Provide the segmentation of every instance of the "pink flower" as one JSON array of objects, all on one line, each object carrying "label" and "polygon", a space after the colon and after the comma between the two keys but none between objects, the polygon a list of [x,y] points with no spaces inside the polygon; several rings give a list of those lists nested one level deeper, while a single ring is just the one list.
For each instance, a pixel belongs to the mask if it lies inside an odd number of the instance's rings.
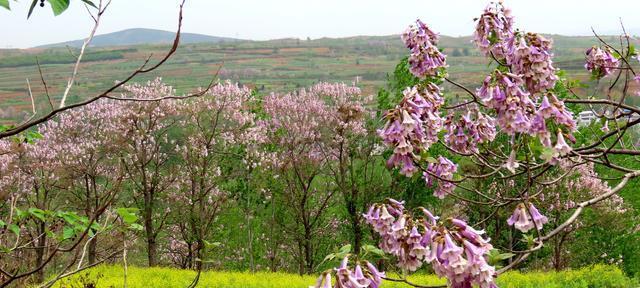
[{"label": "pink flower", "polygon": [[558,132],[558,133],[556,145],[554,147],[555,152],[559,155],[562,156],[566,155],[570,153],[572,149],[571,148],[566,142],[561,131]]},{"label": "pink flower", "polygon": [[611,53],[608,47],[606,47],[603,49],[599,47],[594,46],[586,50],[586,59],[585,68],[592,73],[593,77],[600,78],[607,76],[613,72],[618,66],[619,62]]},{"label": "pink flower", "polygon": [[503,166],[509,170],[510,172],[515,173],[516,169],[519,167],[519,163],[516,160],[516,152],[514,148],[511,152],[509,157],[507,161]]},{"label": "pink flower", "polygon": [[536,33],[527,33],[524,35],[517,34],[510,40],[511,44],[509,53],[506,58],[507,62],[514,73],[523,75],[524,82],[528,91],[533,94],[540,92],[544,90],[553,88],[558,78],[555,74],[556,68],[553,67],[551,50],[552,46],[551,41]]},{"label": "pink flower", "polygon": [[436,163],[430,163],[427,167],[427,171],[423,173],[423,177],[427,185],[433,185],[434,182],[438,185],[434,191],[434,196],[442,199],[448,194],[452,193],[455,188],[455,184],[452,182],[453,176],[457,170],[457,165],[456,165],[448,159],[441,156],[439,156]]},{"label": "pink flower", "polygon": [[475,29],[473,41],[478,48],[487,56],[492,55],[499,59],[504,58],[510,49],[507,45],[507,40],[513,37],[513,18],[510,9],[506,8],[500,3],[490,3],[485,9],[483,14],[478,18],[478,22]]},{"label": "pink flower", "polygon": [[411,73],[419,78],[423,78],[427,76],[434,76],[438,75],[441,69],[447,67],[446,60],[446,56],[435,46],[438,39],[438,35],[428,28],[424,23],[417,19],[416,24],[408,27],[401,37],[407,48],[409,48],[411,52],[408,61]]},{"label": "pink flower", "polygon": [[534,225],[524,205],[522,203],[517,206],[512,215],[507,221],[508,225],[513,226],[517,229],[525,233],[535,226]]},{"label": "pink flower", "polygon": [[540,213],[535,206],[531,203],[529,203],[529,211],[532,217],[532,219],[536,226],[538,230],[541,230],[544,224],[548,223],[548,218]]}]

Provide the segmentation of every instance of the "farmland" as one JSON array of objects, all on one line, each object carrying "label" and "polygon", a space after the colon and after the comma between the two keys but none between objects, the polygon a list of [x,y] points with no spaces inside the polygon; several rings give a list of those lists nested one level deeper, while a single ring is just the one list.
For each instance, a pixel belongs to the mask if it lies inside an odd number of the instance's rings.
[{"label": "farmland", "polygon": [[[314,40],[284,39],[268,41],[249,41],[213,44],[183,44],[168,62],[153,73],[136,78],[136,82],[144,82],[160,76],[181,94],[206,85],[216,74],[219,79],[228,79],[248,86],[260,93],[279,91],[289,91],[321,81],[353,83],[356,79],[366,94],[372,94],[382,87],[397,63],[406,53],[398,35],[386,36],[365,36],[333,39],[327,38]],[[38,106],[45,111],[49,106],[36,64],[39,60],[52,102],[57,103],[72,69],[73,56],[77,51],[64,48],[34,48],[21,50],[0,50],[0,118],[4,120],[21,118],[31,109],[26,80],[28,78]],[[169,45],[139,45],[127,47],[90,48],[80,69],[76,84],[70,94],[70,102],[76,102],[108,87],[114,82],[125,77],[136,68],[151,54],[153,60],[169,50]],[[453,79],[470,87],[477,87],[488,69],[489,60],[481,56],[471,43],[471,37],[445,37],[441,39],[441,47],[448,56],[449,73]],[[559,68],[567,70],[569,77],[588,81],[588,72],[583,68],[584,48],[597,43],[594,37],[573,37],[549,35],[554,41],[556,64]]]}]

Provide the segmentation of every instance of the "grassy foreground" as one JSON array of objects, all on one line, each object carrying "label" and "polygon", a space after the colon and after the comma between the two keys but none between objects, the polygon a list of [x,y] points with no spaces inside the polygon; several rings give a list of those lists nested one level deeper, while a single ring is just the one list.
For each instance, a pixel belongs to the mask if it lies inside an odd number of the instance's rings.
[{"label": "grassy foreground", "polygon": [[[640,287],[637,282],[626,277],[617,267],[599,265],[580,269],[560,272],[532,272],[528,273],[510,272],[499,277],[498,282],[499,287],[504,288],[614,288]],[[240,272],[225,272],[209,271],[202,273],[198,287],[261,288],[290,287],[307,287],[314,285],[317,276],[300,276],[292,274],[261,272],[256,273]],[[168,268],[151,268],[129,267],[127,281],[127,287],[133,288],[144,287],[187,287],[195,276],[195,272],[191,271]],[[102,265],[59,282],[53,287],[66,288],[103,287],[124,287],[122,266]],[[433,275],[416,275],[409,278],[415,283],[426,285],[442,284],[446,282]],[[411,287],[402,283],[384,282],[382,288]],[[93,284],[96,286],[84,286],[87,284]]]}]

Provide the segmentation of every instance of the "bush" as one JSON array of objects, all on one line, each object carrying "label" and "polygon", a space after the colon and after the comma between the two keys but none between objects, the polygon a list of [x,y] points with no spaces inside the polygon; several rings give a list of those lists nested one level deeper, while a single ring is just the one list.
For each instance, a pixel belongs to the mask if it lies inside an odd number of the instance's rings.
[{"label": "bush", "polygon": [[[576,270],[569,270],[561,272],[532,272],[524,273],[513,271],[504,274],[498,278],[497,284],[502,288],[616,288],[639,287],[637,282],[625,276],[621,270],[614,266],[597,265]],[[232,288],[236,287],[257,288],[296,287],[308,287],[315,284],[316,276],[301,276],[293,274],[281,273],[260,272],[252,274],[248,272],[230,272],[208,271],[202,273],[198,287],[219,287]],[[197,274],[193,271],[168,268],[151,268],[129,267],[127,281],[128,287],[134,288],[141,287],[187,287]],[[88,270],[88,274],[94,277],[94,282],[87,281],[87,272],[58,282],[55,287],[62,288],[83,287],[81,283],[91,283],[98,287],[123,287],[123,267],[119,266],[104,265]],[[420,274],[409,277],[412,282],[427,285],[444,284],[446,281],[433,275]],[[411,287],[405,284],[385,281],[381,287],[386,288],[392,288]]]}]

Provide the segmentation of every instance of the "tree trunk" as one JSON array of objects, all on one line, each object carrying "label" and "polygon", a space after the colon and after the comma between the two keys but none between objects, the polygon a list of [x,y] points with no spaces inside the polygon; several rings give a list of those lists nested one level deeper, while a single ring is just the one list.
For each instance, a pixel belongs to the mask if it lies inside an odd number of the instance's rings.
[{"label": "tree trunk", "polygon": [[298,272],[300,276],[304,275],[304,266],[305,268],[304,261],[304,255],[303,257],[304,252],[303,245],[303,241],[299,241],[298,244],[299,257],[298,261],[299,267]]},{"label": "tree trunk", "polygon": [[347,203],[347,207],[350,217],[352,227],[353,237],[352,242],[353,248],[352,250],[355,255],[359,255],[361,247],[362,237],[362,228],[360,224],[360,219],[356,209],[354,201],[350,201],[352,202]]},{"label": "tree trunk", "polygon": [[157,245],[155,237],[152,237],[147,239],[148,260],[148,266],[150,267],[157,266]]},{"label": "tree trunk", "polygon": [[97,255],[97,237],[95,234],[94,237],[90,240],[88,248],[88,264],[91,265],[96,263]]},{"label": "tree trunk", "polygon": [[[36,267],[40,267],[43,263],[44,259],[44,255],[46,243],[45,222],[43,221],[39,221],[39,225],[37,231],[37,235],[41,237],[39,237],[37,242],[37,246],[35,250],[36,252]],[[42,283],[44,280],[44,269],[41,269],[36,272],[35,279],[37,283]]]},{"label": "tree trunk", "polygon": [[561,258],[561,248],[559,242],[561,242],[556,240],[556,245],[554,245],[554,249],[553,264],[555,271],[560,271],[561,269],[561,262],[560,264]]},{"label": "tree trunk", "polygon": [[147,242],[148,264],[149,267],[157,266],[157,248],[156,237],[153,225],[152,212],[152,207],[149,203],[145,203],[144,222],[145,230],[145,234]]},{"label": "tree trunk", "polygon": [[311,241],[311,228],[307,226],[306,228],[305,226],[305,238],[303,248],[304,248],[305,256],[305,270],[306,274],[311,274],[313,271],[313,249]]}]

